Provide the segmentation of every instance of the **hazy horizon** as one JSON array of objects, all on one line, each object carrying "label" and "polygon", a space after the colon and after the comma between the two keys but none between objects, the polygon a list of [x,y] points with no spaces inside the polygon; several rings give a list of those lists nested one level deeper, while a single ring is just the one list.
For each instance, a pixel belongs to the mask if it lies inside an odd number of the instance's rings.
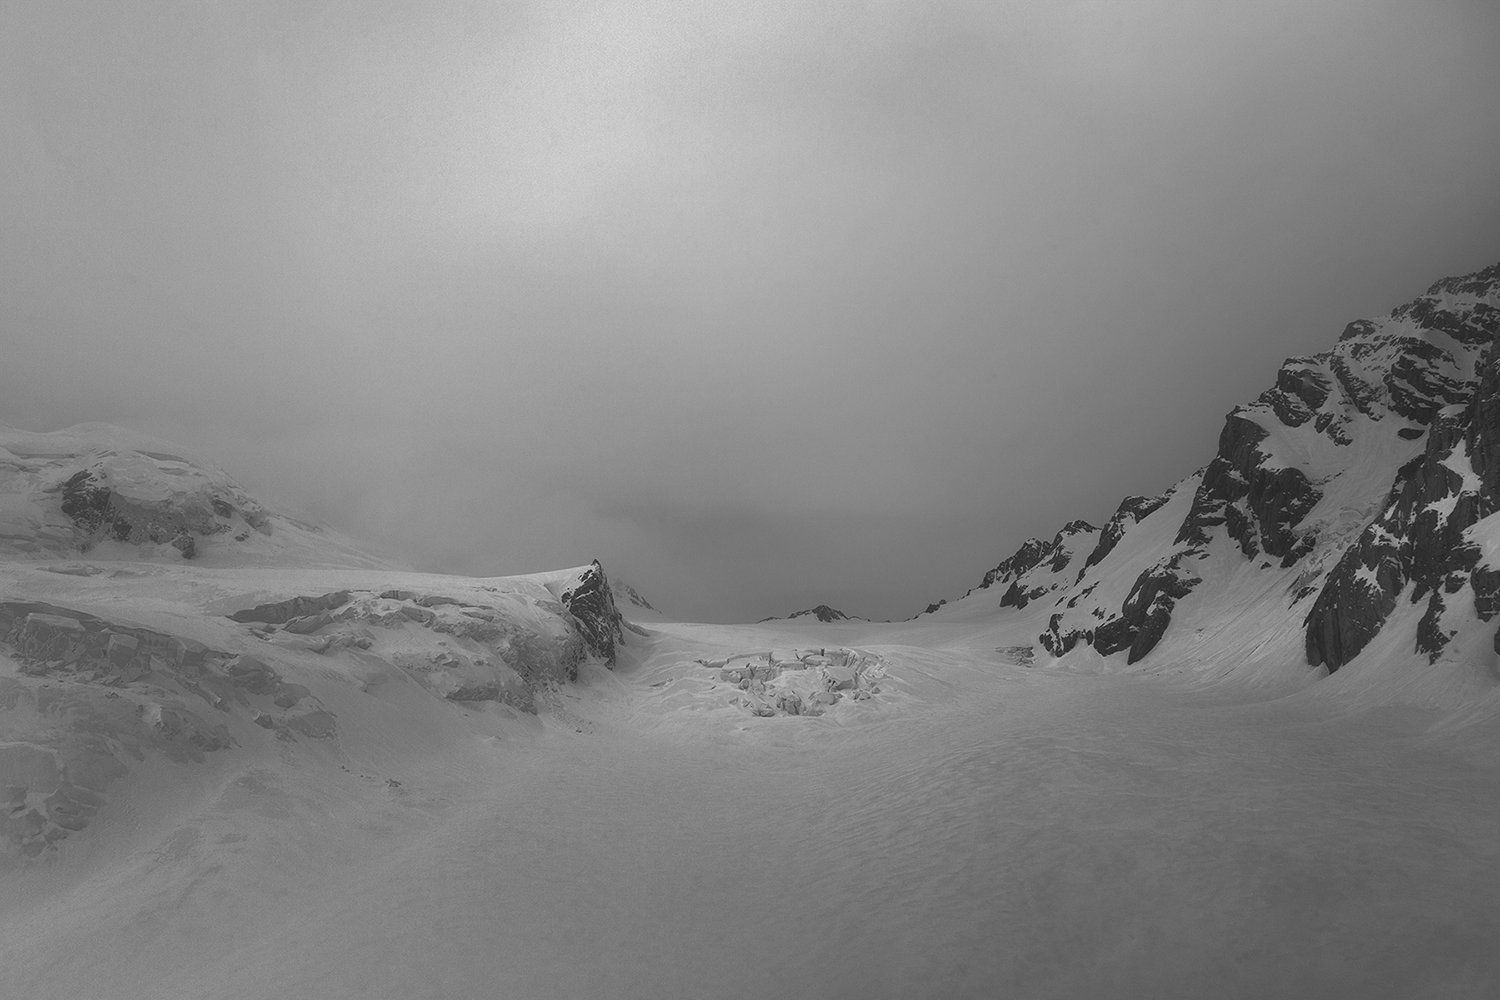
[{"label": "hazy horizon", "polygon": [[1028,536],[1048,537],[1074,517],[1101,524],[1126,493],[1157,494],[1210,459],[1226,411],[1271,385],[1282,358],[1328,349],[1348,320],[1384,314],[1440,278],[1500,262],[1500,9],[1473,3],[1129,4],[870,3],[853,12],[713,4],[249,3],[233,7],[20,2],[0,8],[0,176],[3,180],[0,423],[38,431],[103,420],[174,440],[226,469],[262,500],[289,504],[428,570],[501,576],[599,560],[674,617],[746,622],[823,603],[869,618],[903,618],[965,591]]}]

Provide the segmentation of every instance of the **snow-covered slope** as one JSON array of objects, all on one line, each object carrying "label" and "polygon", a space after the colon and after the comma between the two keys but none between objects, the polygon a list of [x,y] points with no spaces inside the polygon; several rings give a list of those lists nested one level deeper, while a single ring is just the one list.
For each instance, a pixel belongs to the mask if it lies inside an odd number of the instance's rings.
[{"label": "snow-covered slope", "polygon": [[[1287,360],[1270,390],[1229,413],[1213,460],[1158,498],[1129,497],[1100,532],[1070,523],[1049,546],[1032,539],[964,599],[983,595],[997,607],[1045,601],[1050,614],[1038,641],[1053,656],[1090,655],[1141,662],[1170,638],[1173,663],[1189,650],[1198,662],[1269,660],[1291,634],[1309,679],[1352,662],[1383,629],[1401,632],[1393,648],[1488,671],[1493,667],[1495,629],[1484,627],[1500,610],[1500,518],[1500,360],[1500,264],[1470,275],[1442,280],[1383,319],[1351,322],[1329,352]],[[1095,542],[1082,561],[1062,546],[1069,536]],[[1414,621],[1396,611],[1419,601],[1423,610]],[[1207,623],[1184,632],[1184,620]]]}]

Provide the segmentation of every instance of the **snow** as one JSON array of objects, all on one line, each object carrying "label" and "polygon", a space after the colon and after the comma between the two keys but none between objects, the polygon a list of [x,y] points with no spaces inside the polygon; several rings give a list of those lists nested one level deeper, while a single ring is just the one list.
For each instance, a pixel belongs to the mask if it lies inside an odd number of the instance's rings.
[{"label": "snow", "polygon": [[[37,863],[0,872],[0,997],[225,997],[808,997],[1369,996],[1490,997],[1498,982],[1500,749],[1491,715],[1452,727],[1454,699],[1425,699],[1419,674],[1366,656],[1321,683],[1283,651],[1273,687],[1238,668],[1255,656],[1206,663],[1191,597],[1180,609],[1184,624],[1151,672],[1085,671],[1077,658],[1031,669],[1004,662],[996,648],[1033,642],[1037,614],[929,616],[904,624],[785,622],[738,626],[653,623],[647,636],[630,633],[617,671],[586,667],[579,684],[551,692],[539,718],[498,707],[450,705],[395,677],[373,684],[371,661],[325,657],[299,677],[338,720],[337,740],[249,741],[193,764],[146,756],[117,787],[95,824]],[[360,586],[543,596],[548,575],[509,581],[318,569],[99,564],[89,577],[54,573],[37,564],[0,565],[2,590],[222,638],[229,625],[204,617],[268,597]],[[730,703],[735,690],[697,660],[853,649],[883,662],[882,693],[865,702],[842,701],[820,718],[756,718]],[[1488,690],[1471,663],[1437,666],[1465,680],[1465,712]],[[1248,569],[1240,582],[1248,616],[1274,623]],[[1228,627],[1253,638],[1251,619]]]},{"label": "snow", "polygon": [[1483,489],[1483,483],[1479,475],[1474,471],[1466,439],[1459,438],[1453,445],[1450,454],[1443,459],[1442,464],[1461,477],[1459,492],[1472,495],[1479,494]]},{"label": "snow", "polygon": [[[1179,602],[1158,649],[1135,667],[1082,646],[1059,660],[1033,654],[1055,598],[1001,613],[992,587],[909,622],[778,620],[751,626],[680,623],[621,600],[630,628],[615,671],[585,664],[577,683],[540,687],[536,715],[494,702],[448,702],[399,665],[464,652],[452,635],[400,624],[363,647],[320,647],[302,635],[256,633],[224,616],[254,605],[348,589],[369,605],[401,605],[372,595],[400,589],[478,604],[541,635],[563,628],[555,598],[582,568],[502,579],[412,574],[284,517],[240,546],[205,544],[199,559],[110,542],[64,557],[71,530],[34,497],[72,458],[112,448],[143,488],[219,472],[178,459],[172,446],[98,425],[45,435],[0,430],[0,530],[24,557],[0,562],[0,600],[41,602],[263,659],[314,706],[323,729],[263,730],[235,703],[202,710],[234,745],[200,754],[155,738],[169,702],[55,673],[39,678],[0,654],[0,824],[21,822],[64,777],[103,792],[90,821],[33,859],[0,854],[0,998],[684,997],[1491,997],[1500,991],[1500,840],[1500,679],[1492,625],[1476,621],[1470,594],[1453,595],[1455,637],[1436,664],[1409,649],[1420,607],[1406,601],[1367,649],[1335,674],[1307,668],[1287,574],[1264,572],[1220,533],[1188,568],[1206,582]],[[1331,481],[1310,518],[1325,564],[1377,513],[1392,467],[1421,447],[1369,422],[1346,450],[1272,438],[1269,446]],[[1094,590],[1066,614],[1065,627],[1097,625],[1094,608],[1118,606],[1142,570],[1170,554],[1200,477],[1189,477],[1086,575]],[[749,697],[720,671],[754,663],[794,665],[770,684],[809,700],[858,665],[872,682],[813,716],[752,716]],[[1500,514],[1469,529],[1489,565],[1500,564]]]}]

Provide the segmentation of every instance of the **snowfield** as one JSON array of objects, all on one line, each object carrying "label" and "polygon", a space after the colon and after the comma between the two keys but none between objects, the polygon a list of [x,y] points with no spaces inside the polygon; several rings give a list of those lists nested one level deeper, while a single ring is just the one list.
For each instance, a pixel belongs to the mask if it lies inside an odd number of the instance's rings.
[{"label": "snowfield", "polygon": [[[585,662],[576,681],[542,688],[533,714],[493,701],[451,702],[362,650],[287,650],[278,668],[338,721],[331,737],[234,728],[235,745],[193,759],[141,748],[87,826],[31,859],[11,858],[0,872],[0,996],[22,998],[366,998],[1383,997],[1492,998],[1500,987],[1500,744],[1493,701],[1494,668],[1452,663],[1433,683],[1467,670],[1462,711],[1412,689],[1409,670],[1328,677],[1307,667],[1262,636],[1254,670],[1193,660],[1191,627],[1145,671],[1078,655],[1021,666],[1010,647],[1033,646],[1046,613],[996,613],[969,600],[909,623],[779,621],[746,627],[649,622],[627,635],[615,669]],[[85,576],[8,563],[0,576],[6,592],[163,627],[265,600],[352,584],[333,570],[204,569],[134,562]],[[838,699],[822,716],[755,716],[716,662],[754,651],[837,649],[879,661],[878,693]],[[504,583],[383,573],[379,585],[461,594]],[[234,624],[198,625],[205,643]],[[0,676],[20,677],[17,663],[0,657]]]}]

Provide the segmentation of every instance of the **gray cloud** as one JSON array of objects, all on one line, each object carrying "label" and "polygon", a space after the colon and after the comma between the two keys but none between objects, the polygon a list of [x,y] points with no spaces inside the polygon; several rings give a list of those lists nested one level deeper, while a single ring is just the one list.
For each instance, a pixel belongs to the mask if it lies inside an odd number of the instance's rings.
[{"label": "gray cloud", "polygon": [[1157,492],[1208,458],[1227,407],[1267,386],[1281,357],[1325,348],[1349,318],[1385,311],[1438,277],[1500,260],[1499,16],[1488,5],[1327,2],[1276,5],[905,3],[859,5],[266,3],[236,5],[21,3],[0,12],[0,237],[1,421],[37,429],[105,419],[173,438],[219,461],[252,487],[393,547],[424,568],[500,574],[603,559],[669,610],[710,618],[751,618],[822,600],[865,615],[905,617],[937,597],[959,594],[1020,541],[1076,516],[1103,519],[1124,492]]}]

